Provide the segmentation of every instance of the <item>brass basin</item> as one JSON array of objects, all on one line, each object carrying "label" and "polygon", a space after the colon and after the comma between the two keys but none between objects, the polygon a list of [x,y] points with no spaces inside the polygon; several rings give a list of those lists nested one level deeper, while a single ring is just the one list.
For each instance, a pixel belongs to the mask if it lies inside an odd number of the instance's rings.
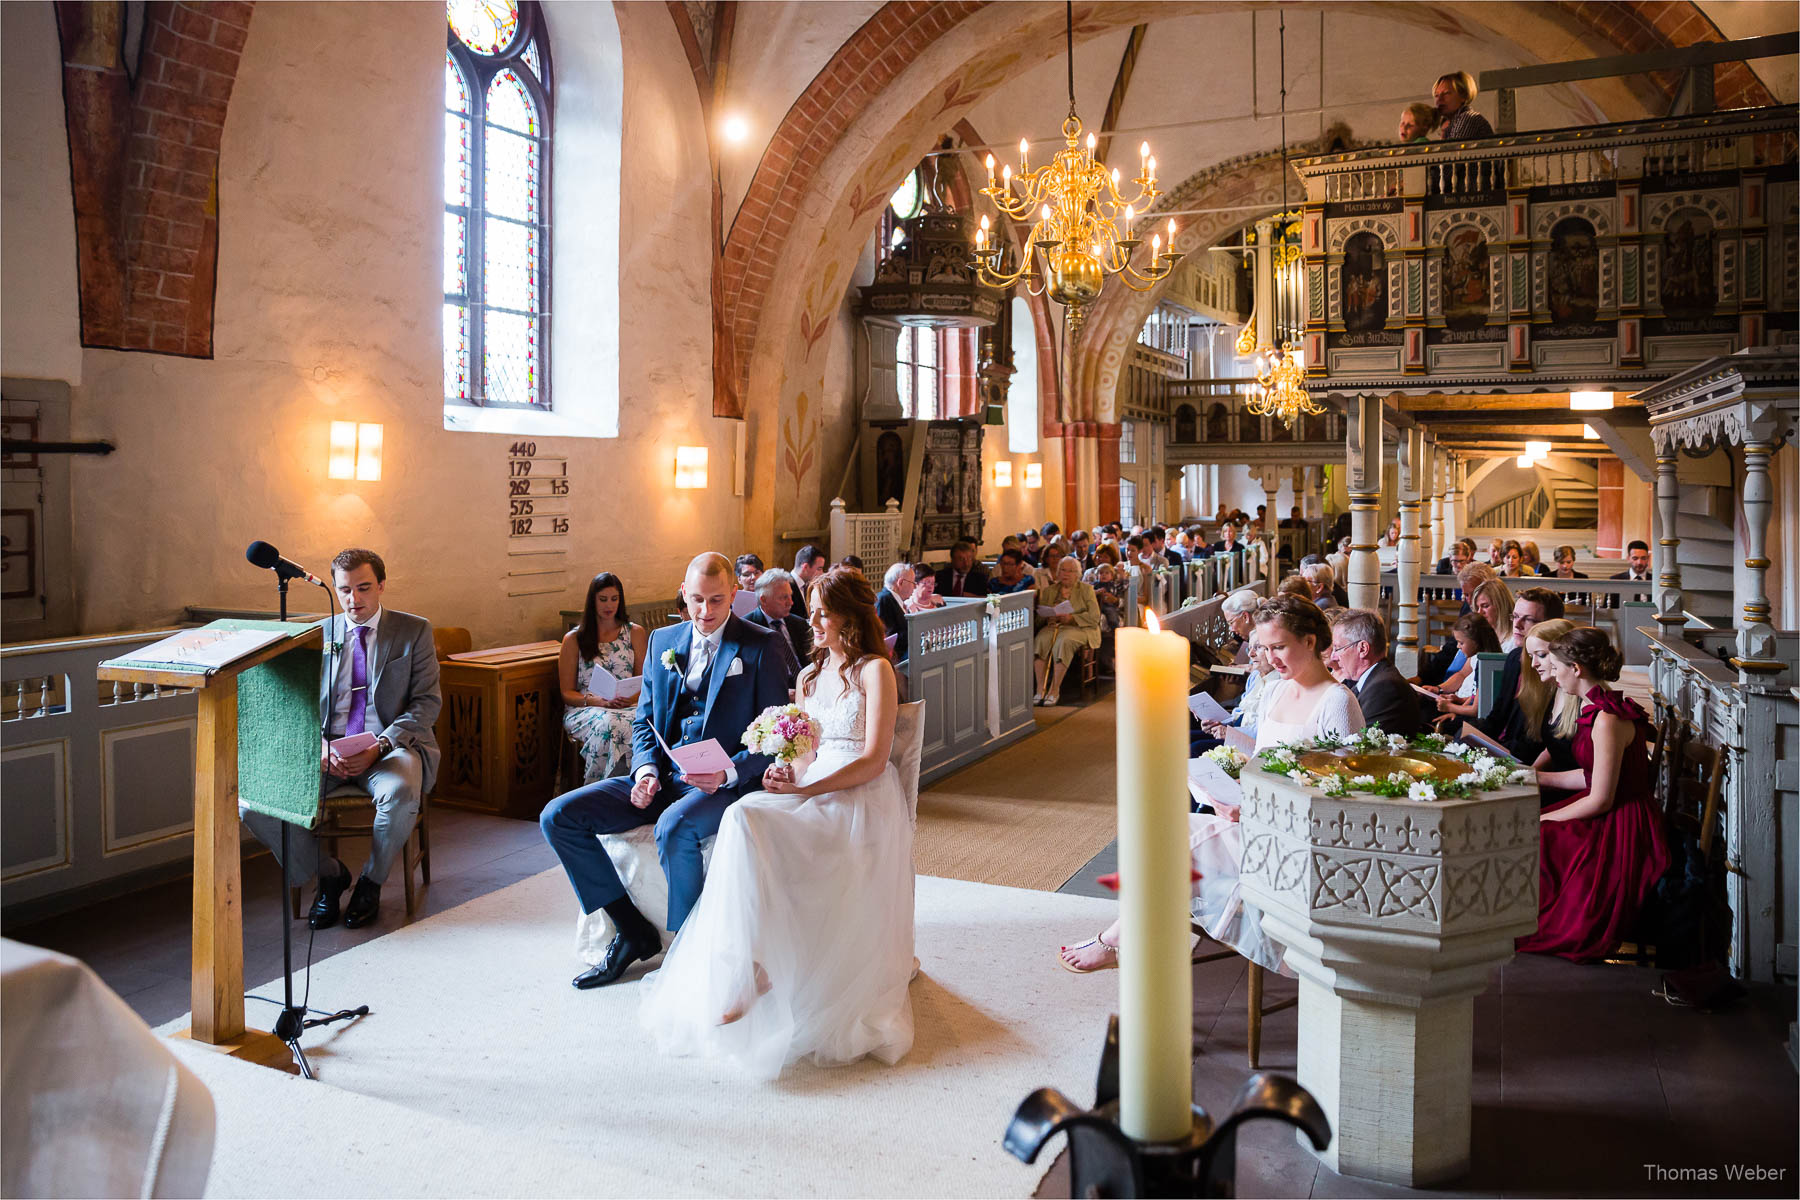
[{"label": "brass basin", "polygon": [[1360,752],[1345,748],[1335,750],[1310,752],[1299,756],[1298,763],[1306,770],[1320,774],[1335,774],[1347,777],[1365,776],[1382,779],[1396,772],[1404,773],[1415,778],[1447,782],[1456,781],[1474,769],[1461,760],[1449,755],[1426,751],[1408,751],[1401,754]]}]

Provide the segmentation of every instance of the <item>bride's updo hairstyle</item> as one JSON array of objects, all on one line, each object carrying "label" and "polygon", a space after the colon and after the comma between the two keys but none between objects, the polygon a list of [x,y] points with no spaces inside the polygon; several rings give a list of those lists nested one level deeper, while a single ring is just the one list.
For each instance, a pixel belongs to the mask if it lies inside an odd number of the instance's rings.
[{"label": "bride's updo hairstyle", "polygon": [[[810,603],[837,618],[844,631],[847,653],[843,673],[844,682],[848,687],[851,673],[870,656],[888,658],[884,628],[876,611],[873,587],[861,572],[852,568],[840,566],[827,571],[812,585]],[[829,655],[824,645],[815,645],[811,655],[811,665],[802,684],[804,694],[809,694]]]},{"label": "bride's updo hairstyle", "polygon": [[1587,675],[1604,682],[1613,682],[1619,678],[1623,664],[1622,655],[1614,646],[1605,632],[1592,626],[1576,626],[1554,640],[1546,642],[1546,648],[1551,655],[1561,661],[1578,667]]},{"label": "bride's updo hairstyle", "polygon": [[1332,645],[1331,628],[1321,609],[1312,600],[1288,595],[1278,595],[1262,602],[1256,609],[1254,619],[1255,625],[1276,624],[1295,637],[1312,637],[1314,653],[1322,656]]}]

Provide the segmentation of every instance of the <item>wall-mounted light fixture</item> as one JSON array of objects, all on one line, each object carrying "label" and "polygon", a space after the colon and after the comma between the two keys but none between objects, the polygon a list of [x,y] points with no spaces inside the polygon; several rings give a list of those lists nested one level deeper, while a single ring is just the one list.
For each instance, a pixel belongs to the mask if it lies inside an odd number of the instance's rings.
[{"label": "wall-mounted light fixture", "polygon": [[1609,410],[1614,407],[1614,393],[1610,391],[1575,391],[1570,393],[1570,409],[1578,411],[1600,411]]},{"label": "wall-mounted light fixture", "polygon": [[379,481],[381,477],[384,430],[383,424],[334,421],[330,423],[328,471],[328,478],[342,480]]},{"label": "wall-mounted light fixture", "polygon": [[675,486],[680,489],[704,489],[707,485],[708,449],[704,447],[678,446],[676,450],[675,467]]},{"label": "wall-mounted light fixture", "polygon": [[1004,488],[1013,486],[1013,464],[1009,461],[1003,460],[993,463],[993,480],[994,486]]},{"label": "wall-mounted light fixture", "polygon": [[1025,463],[1023,470],[1023,486],[1029,489],[1041,489],[1043,485],[1042,476],[1042,463]]}]

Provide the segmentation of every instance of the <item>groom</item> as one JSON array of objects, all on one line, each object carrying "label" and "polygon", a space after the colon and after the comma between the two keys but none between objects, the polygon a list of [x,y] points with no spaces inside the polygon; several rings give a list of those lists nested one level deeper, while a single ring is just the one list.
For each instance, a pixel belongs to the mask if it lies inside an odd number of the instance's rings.
[{"label": "groom", "polygon": [[[704,553],[689,563],[682,590],[690,620],[652,632],[643,671],[644,683],[633,726],[632,778],[603,779],[556,798],[539,818],[544,836],[563,864],[585,913],[604,908],[619,931],[598,964],[571,981],[580,990],[615,983],[633,963],[661,953],[661,935],[633,904],[598,836],[654,823],[657,846],[669,887],[668,930],[676,932],[697,900],[704,880],[701,841],[716,834],[726,808],[744,792],[758,790],[769,759],[741,748],[742,733],[764,709],[789,701],[783,656],[769,631],[732,615],[735,582],[731,562],[721,554]],[[658,735],[673,748],[715,737],[732,758],[724,773],[681,775],[658,743]]]}]

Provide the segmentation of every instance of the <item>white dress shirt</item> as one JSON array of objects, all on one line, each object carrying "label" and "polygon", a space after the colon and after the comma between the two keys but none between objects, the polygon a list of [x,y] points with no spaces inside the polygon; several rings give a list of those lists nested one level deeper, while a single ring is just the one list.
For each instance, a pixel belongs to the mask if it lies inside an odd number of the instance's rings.
[{"label": "white dress shirt", "polygon": [[381,733],[383,725],[376,713],[373,697],[375,644],[379,622],[384,610],[379,606],[361,627],[369,631],[363,635],[367,675],[366,679],[367,695],[365,705],[363,730],[349,730],[345,728],[350,708],[352,695],[351,685],[356,624],[346,619],[343,646],[337,653],[331,726],[334,738],[357,732]]}]

